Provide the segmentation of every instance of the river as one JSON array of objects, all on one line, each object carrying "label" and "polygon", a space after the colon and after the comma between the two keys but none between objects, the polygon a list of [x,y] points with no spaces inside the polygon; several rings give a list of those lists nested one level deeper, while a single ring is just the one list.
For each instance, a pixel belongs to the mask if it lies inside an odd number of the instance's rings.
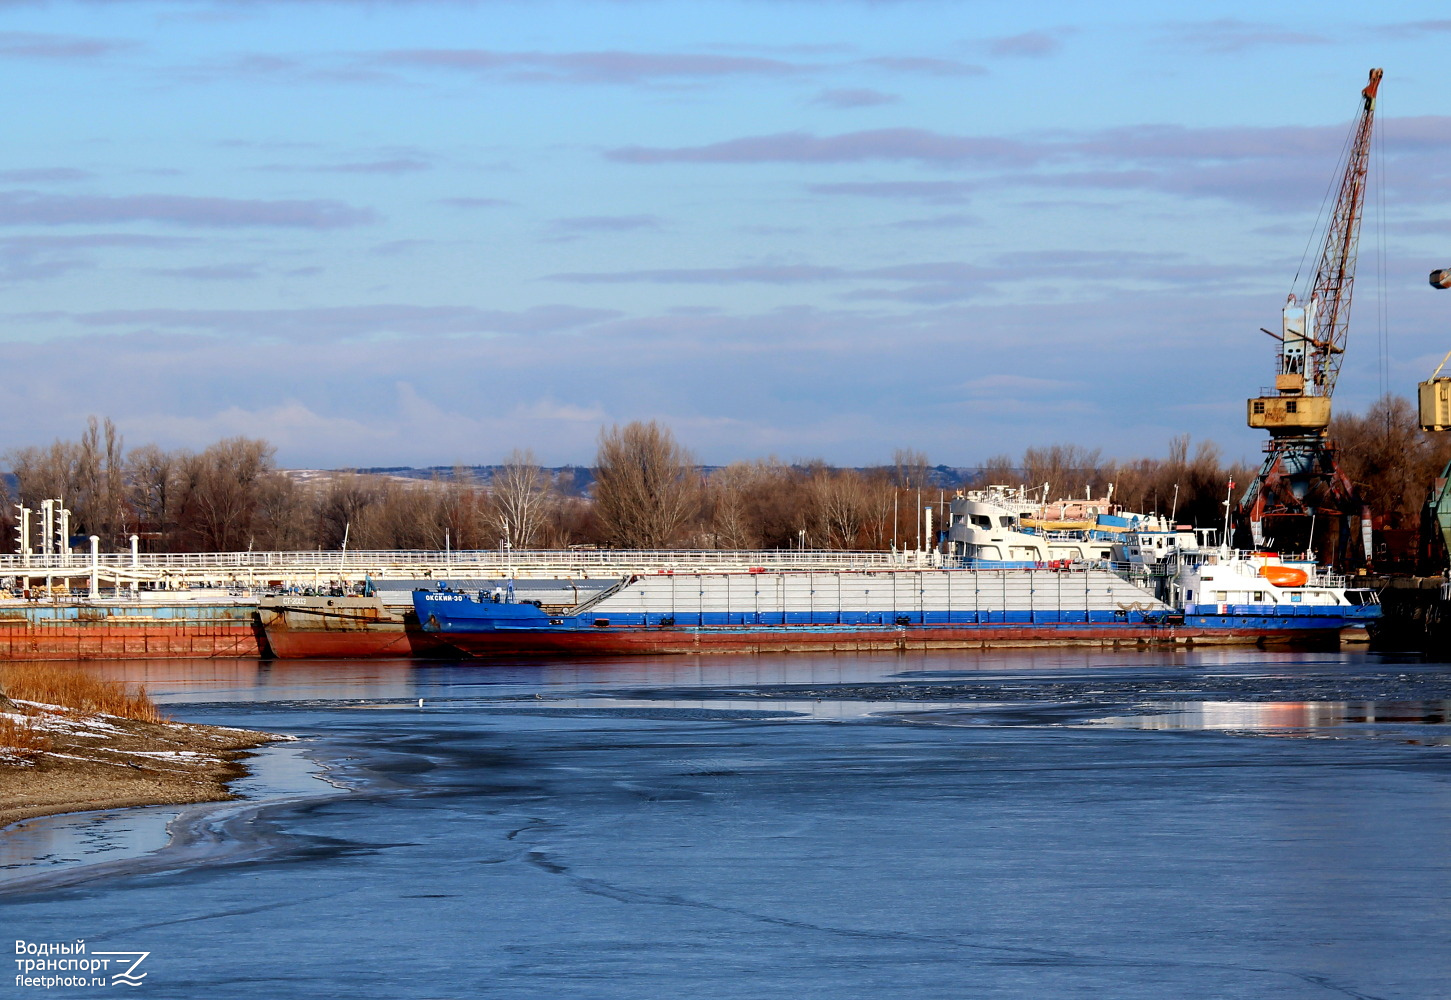
[{"label": "river", "polygon": [[1451,664],[1365,653],[1043,651],[672,658],[479,665],[382,662],[161,661],[101,664],[107,675],[142,683],[178,719],[291,733],[303,739],[262,751],[240,802],[54,818],[13,827],[4,844],[0,907],[6,942],[86,942],[88,952],[145,952],[142,986],[0,987],[10,995],[271,998],[1060,998],[1425,998],[1451,995]]}]

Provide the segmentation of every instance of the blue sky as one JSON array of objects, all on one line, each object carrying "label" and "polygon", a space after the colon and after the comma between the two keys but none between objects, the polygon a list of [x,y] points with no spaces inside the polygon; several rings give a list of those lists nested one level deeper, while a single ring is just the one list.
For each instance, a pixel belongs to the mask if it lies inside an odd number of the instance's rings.
[{"label": "blue sky", "polygon": [[1214,439],[1233,458],[1257,456],[1261,436],[1243,426],[1244,398],[1271,380],[1277,310],[1294,283],[1370,67],[1386,69],[1350,343],[1335,405],[1359,410],[1386,389],[1409,395],[1451,345],[1451,295],[1430,290],[1426,272],[1451,263],[1451,115],[1445,114],[1451,27],[1420,4],[1223,3],[1206,12],[1147,4],[578,0],[539,3],[311,0],[38,2],[0,3],[6,141],[0,154],[1,448],[76,437],[89,413],[113,417],[129,443],[195,448],[236,433],[268,438],[287,466],[491,463],[524,446],[550,464],[589,462],[602,424],[659,418],[707,463],[768,455],[870,464],[905,446],[958,466],[1037,444],[1078,443],[1117,457],[1163,454],[1172,435]]}]

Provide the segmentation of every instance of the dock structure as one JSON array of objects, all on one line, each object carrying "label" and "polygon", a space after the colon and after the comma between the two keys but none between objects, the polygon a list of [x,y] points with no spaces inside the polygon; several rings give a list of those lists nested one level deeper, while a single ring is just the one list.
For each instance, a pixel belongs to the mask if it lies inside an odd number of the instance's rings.
[{"label": "dock structure", "polygon": [[252,591],[276,588],[317,588],[399,580],[444,582],[476,579],[607,580],[635,574],[785,570],[906,568],[933,564],[936,554],[923,552],[801,550],[550,550],[231,552],[150,554],[133,552],[102,553],[93,549],[89,552],[33,553],[0,555],[0,586],[8,581],[11,589],[34,588],[77,590],[96,595],[103,589],[117,591],[176,591],[202,587]]}]

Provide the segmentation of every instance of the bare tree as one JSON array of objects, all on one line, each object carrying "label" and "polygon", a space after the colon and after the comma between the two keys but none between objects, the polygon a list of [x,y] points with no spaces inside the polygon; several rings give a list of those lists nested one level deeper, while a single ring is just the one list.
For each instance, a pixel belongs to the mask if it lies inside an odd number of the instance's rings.
[{"label": "bare tree", "polygon": [[551,506],[541,532],[540,547],[563,549],[575,544],[597,544],[602,537],[594,504],[586,497],[564,494],[560,494]]},{"label": "bare tree", "polygon": [[548,475],[539,466],[532,451],[515,449],[507,458],[490,483],[487,522],[496,529],[503,540],[514,548],[531,548],[538,542],[548,518],[552,497],[552,490]]},{"label": "bare tree", "polygon": [[487,494],[475,484],[472,474],[462,467],[456,467],[448,480],[436,483],[435,493],[438,499],[439,520],[444,530],[445,544],[458,549],[475,549],[491,547],[497,539],[489,520]]},{"label": "bare tree", "polygon": [[1045,502],[1079,495],[1079,491],[1097,485],[1101,490],[1107,483],[1100,470],[1100,451],[1069,444],[1058,444],[1040,448],[1027,448],[1023,458],[1024,476],[1029,490],[1048,484],[1047,495],[1042,497]]},{"label": "bare tree", "polygon": [[275,471],[273,447],[264,441],[237,437],[218,442],[197,455],[188,456],[182,467],[183,490],[182,517],[185,534],[194,548],[203,551],[235,551],[257,547],[256,518],[264,486]]},{"label": "bare tree", "polygon": [[77,487],[73,471],[78,459],[78,445],[57,440],[47,447],[32,446],[14,449],[7,456],[7,462],[17,482],[19,502],[33,508],[45,499],[58,498],[67,499],[76,493]]},{"label": "bare tree", "polygon": [[891,477],[878,470],[874,474],[867,476],[863,484],[864,492],[863,507],[866,519],[864,526],[866,544],[870,549],[886,550],[896,538],[893,518],[900,515],[900,500],[897,488],[893,484]]},{"label": "bare tree", "polygon": [[128,525],[134,524],[134,514],[129,504],[128,469],[122,440],[113,422],[108,417],[104,423],[104,472],[100,485],[100,506],[103,516],[102,526],[113,543],[119,543],[128,531]]},{"label": "bare tree", "polygon": [[1389,528],[1416,527],[1432,481],[1440,475],[1445,458],[1431,436],[1420,430],[1416,408],[1403,397],[1387,394],[1379,399],[1363,414],[1337,414],[1330,427],[1331,438],[1340,446],[1340,464],[1364,500]]},{"label": "bare tree", "polygon": [[262,478],[256,493],[253,521],[253,541],[257,549],[280,551],[300,551],[316,547],[318,535],[317,494],[315,489],[300,484],[286,473],[274,471]]},{"label": "bare tree", "polygon": [[929,470],[928,458],[925,452],[908,448],[897,448],[893,454],[892,479],[893,485],[903,489],[920,489],[927,485]]},{"label": "bare tree", "polygon": [[596,463],[595,502],[604,537],[611,543],[626,548],[662,548],[674,543],[701,506],[701,491],[693,457],[675,440],[670,430],[653,421],[647,423],[633,422],[623,427],[616,425],[601,433]]},{"label": "bare tree", "polygon": [[353,526],[360,521],[360,515],[364,509],[379,502],[383,496],[378,478],[349,472],[331,478],[324,488],[318,504],[317,519],[317,541],[321,547],[329,549],[341,548],[345,541],[357,545]]},{"label": "bare tree", "polygon": [[156,543],[164,551],[173,539],[180,489],[180,469],[186,453],[167,452],[152,443],[131,450],[127,458],[127,481],[129,500],[138,533]]},{"label": "bare tree", "polygon": [[813,511],[820,526],[819,535],[829,546],[841,549],[854,548],[858,543],[858,538],[869,516],[871,501],[868,485],[861,473],[854,469],[834,470],[822,466],[815,470],[810,480]]},{"label": "bare tree", "polygon": [[814,463],[807,468],[785,464],[773,456],[766,459],[735,463],[717,472],[710,485],[710,525],[718,546],[754,548],[789,548],[797,545],[802,532],[813,528],[813,504],[808,477],[821,463]]},{"label": "bare tree", "polygon": [[125,462],[120,438],[111,420],[101,421],[92,415],[79,443],[55,441],[49,448],[32,447],[13,450],[7,458],[17,479],[21,502],[33,507],[44,499],[59,498],[71,512],[71,528],[74,533],[97,534],[110,546],[124,531],[129,515],[125,484]]},{"label": "bare tree", "polygon": [[[405,484],[389,478],[378,483],[372,502],[356,508],[349,543],[360,549],[433,549],[432,529],[433,513],[428,484],[419,482]],[[439,531],[440,547],[443,535]]]},{"label": "bare tree", "polygon": [[991,457],[983,462],[972,482],[974,488],[982,489],[994,485],[1014,486],[1022,484],[1023,476],[1022,467],[1014,462],[1008,454],[1000,454]]},{"label": "bare tree", "polygon": [[752,510],[751,494],[759,475],[759,465],[755,463],[737,462],[717,471],[706,484],[706,504],[708,511],[708,522],[717,548],[732,549],[751,549],[759,546],[759,526]]}]

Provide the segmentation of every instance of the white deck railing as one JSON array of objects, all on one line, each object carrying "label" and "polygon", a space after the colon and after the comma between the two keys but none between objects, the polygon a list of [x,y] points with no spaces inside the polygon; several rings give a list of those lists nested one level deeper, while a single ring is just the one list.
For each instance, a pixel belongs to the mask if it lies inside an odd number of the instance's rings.
[{"label": "white deck railing", "polygon": [[478,551],[385,550],[379,551],[241,552],[146,554],[119,553],[52,555],[0,555],[0,576],[78,576],[98,569],[105,575],[159,579],[213,575],[337,575],[360,576],[364,573],[399,576],[453,574],[485,577],[525,575],[531,572],[601,576],[644,571],[759,567],[777,569],[899,567],[925,565],[931,560],[927,554],[870,551],[796,550],[552,550]]}]

